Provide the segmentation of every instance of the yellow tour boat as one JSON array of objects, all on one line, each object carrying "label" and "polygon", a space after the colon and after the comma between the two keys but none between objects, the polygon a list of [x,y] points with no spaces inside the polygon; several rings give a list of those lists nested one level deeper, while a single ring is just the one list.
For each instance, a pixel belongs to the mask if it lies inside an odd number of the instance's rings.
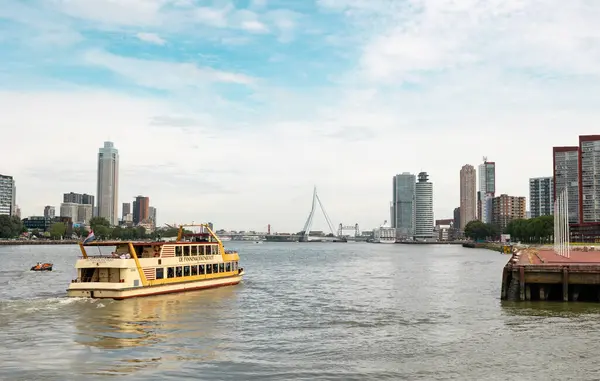
[{"label": "yellow tour boat", "polygon": [[[136,297],[173,293],[235,285],[241,282],[244,271],[239,265],[239,253],[232,251],[226,251],[221,241],[206,223],[199,225],[180,225],[177,240],[171,242],[123,241],[115,241],[83,242],[79,243],[82,255],[76,262],[77,276],[68,287],[67,297],[109,298],[119,300]],[[110,255],[102,254],[101,247],[116,247]],[[185,227],[199,227],[199,232],[186,234]],[[94,254],[97,247],[99,256]]]}]

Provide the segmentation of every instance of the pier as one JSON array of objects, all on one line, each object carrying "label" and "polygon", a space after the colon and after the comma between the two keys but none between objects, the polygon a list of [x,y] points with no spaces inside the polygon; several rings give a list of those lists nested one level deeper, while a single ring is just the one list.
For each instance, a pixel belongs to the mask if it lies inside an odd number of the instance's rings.
[{"label": "pier", "polygon": [[572,248],[568,256],[559,255],[554,249],[523,249],[513,254],[503,270],[502,278],[501,299],[513,301],[528,301],[539,300],[600,302],[600,251],[593,246]]}]

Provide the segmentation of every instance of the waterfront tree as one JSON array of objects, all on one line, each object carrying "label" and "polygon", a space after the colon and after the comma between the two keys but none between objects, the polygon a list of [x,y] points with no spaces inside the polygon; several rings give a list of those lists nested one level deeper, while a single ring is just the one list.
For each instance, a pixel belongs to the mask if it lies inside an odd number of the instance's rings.
[{"label": "waterfront tree", "polygon": [[25,229],[23,225],[21,220],[16,216],[12,216],[0,215],[0,239],[14,238],[19,236]]},{"label": "waterfront tree", "polygon": [[495,225],[484,223],[478,220],[473,220],[466,224],[464,231],[465,236],[473,240],[478,240],[493,239],[498,236],[499,230]]},{"label": "waterfront tree", "polygon": [[511,235],[511,240],[516,241],[520,241],[528,243],[548,243],[553,239],[554,225],[554,216],[542,216],[530,219],[520,219],[511,221],[507,226],[504,233]]},{"label": "waterfront tree", "polygon": [[57,223],[54,223],[50,226],[49,231],[51,238],[55,239],[59,239],[65,235],[66,231],[66,226],[64,223],[60,222],[55,222]]}]

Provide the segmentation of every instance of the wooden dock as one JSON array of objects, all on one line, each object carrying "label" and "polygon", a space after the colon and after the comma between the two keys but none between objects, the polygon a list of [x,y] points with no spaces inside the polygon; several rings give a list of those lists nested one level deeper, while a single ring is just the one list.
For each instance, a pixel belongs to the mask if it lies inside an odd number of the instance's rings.
[{"label": "wooden dock", "polygon": [[522,301],[538,300],[573,301],[600,302],[600,251],[600,247],[571,247],[569,258],[560,256],[551,249],[521,249],[513,254],[503,270],[501,296],[501,300]]}]

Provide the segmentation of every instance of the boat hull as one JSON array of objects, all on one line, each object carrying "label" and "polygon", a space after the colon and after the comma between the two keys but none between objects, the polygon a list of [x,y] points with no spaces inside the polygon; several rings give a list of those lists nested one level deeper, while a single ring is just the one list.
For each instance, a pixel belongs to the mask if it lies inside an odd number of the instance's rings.
[{"label": "boat hull", "polygon": [[178,283],[143,287],[138,287],[122,289],[115,289],[95,287],[91,283],[89,288],[80,287],[86,283],[73,283],[80,286],[76,288],[69,288],[67,291],[67,297],[79,297],[99,299],[111,299],[120,300],[132,298],[166,294],[192,291],[236,285],[241,283],[243,272],[238,275],[229,277]]}]

